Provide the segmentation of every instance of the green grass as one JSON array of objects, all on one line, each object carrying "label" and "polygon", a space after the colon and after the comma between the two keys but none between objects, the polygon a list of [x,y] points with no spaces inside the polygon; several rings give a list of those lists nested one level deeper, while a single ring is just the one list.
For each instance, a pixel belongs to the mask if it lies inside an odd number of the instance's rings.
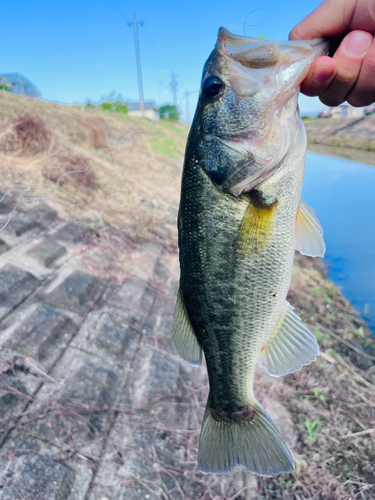
[{"label": "green grass", "polygon": [[165,120],[161,120],[158,122],[158,126],[171,131],[179,136],[183,138],[187,137],[188,128],[186,126],[186,130],[183,128],[181,128],[174,123],[172,124]]},{"label": "green grass", "polygon": [[180,156],[180,151],[179,153],[180,148],[178,143],[176,143],[173,139],[169,138],[161,137],[155,137],[148,142],[150,149],[163,155],[170,157],[177,160]]},{"label": "green grass", "polygon": [[314,388],[313,391],[314,396],[318,399],[323,402],[326,402],[326,397],[323,393],[322,389],[318,388]]},{"label": "green grass", "polygon": [[305,422],[305,431],[307,431],[308,439],[311,444],[315,443],[319,437],[320,431],[323,425],[319,418],[317,420],[313,421],[311,421],[308,417]]}]

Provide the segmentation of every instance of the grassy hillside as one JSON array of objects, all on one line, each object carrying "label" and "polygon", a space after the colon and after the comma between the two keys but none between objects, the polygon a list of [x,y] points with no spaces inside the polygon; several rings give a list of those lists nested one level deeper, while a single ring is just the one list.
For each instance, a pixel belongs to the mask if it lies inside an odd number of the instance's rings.
[{"label": "grassy hillside", "polygon": [[[0,91],[0,157],[2,190],[6,190],[20,199],[27,197],[48,197],[54,194],[57,180],[66,172],[84,170],[92,160],[91,166],[83,173],[70,174],[61,179],[55,196],[48,201],[63,215],[78,219],[90,219],[115,225],[130,233],[139,232],[138,236],[144,236],[161,222],[166,223],[166,211],[171,202],[178,203],[180,175],[184,148],[188,130],[186,126],[165,121],[155,122],[147,131],[143,132],[150,124],[149,120],[111,112],[40,101]],[[116,146],[122,140],[121,145],[114,149],[100,150]],[[24,208],[32,205],[27,203]]]}]

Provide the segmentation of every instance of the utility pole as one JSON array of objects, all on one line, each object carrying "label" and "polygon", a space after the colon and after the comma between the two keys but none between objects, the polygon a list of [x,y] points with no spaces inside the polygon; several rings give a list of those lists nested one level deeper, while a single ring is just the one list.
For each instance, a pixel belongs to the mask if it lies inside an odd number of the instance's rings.
[{"label": "utility pole", "polygon": [[138,22],[136,18],[136,14],[134,14],[132,21],[128,22],[128,27],[134,27],[134,32],[135,44],[137,64],[138,77],[139,91],[140,104],[141,116],[144,117],[144,104],[143,91],[142,80],[141,69],[140,56],[138,36],[138,30],[137,32],[139,26],[143,26],[144,22],[142,21]]}]

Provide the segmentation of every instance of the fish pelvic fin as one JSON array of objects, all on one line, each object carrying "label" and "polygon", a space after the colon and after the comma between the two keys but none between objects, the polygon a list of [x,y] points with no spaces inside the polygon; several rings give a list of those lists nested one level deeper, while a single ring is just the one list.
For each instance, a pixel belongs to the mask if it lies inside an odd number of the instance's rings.
[{"label": "fish pelvic fin", "polygon": [[314,361],[319,354],[319,349],[317,341],[315,337],[307,327],[302,323],[300,318],[293,312],[293,308],[287,301],[285,308],[281,315],[273,335],[266,345],[261,349],[259,361],[259,365],[267,370],[269,375],[276,377],[284,375],[299,370],[302,366],[307,365]]},{"label": "fish pelvic fin", "polygon": [[219,474],[228,472],[237,465],[242,465],[255,474],[261,476],[274,476],[281,473],[287,473],[293,470],[294,466],[292,457],[278,430],[260,403],[256,402],[254,406],[238,412],[231,413],[212,409],[208,400],[199,441],[198,458],[198,469],[205,473]]},{"label": "fish pelvic fin", "polygon": [[200,366],[202,359],[202,349],[199,344],[196,336],[187,313],[183,298],[179,288],[177,296],[177,300],[174,313],[173,338],[173,347],[176,353],[185,360],[194,366]]},{"label": "fish pelvic fin", "polygon": [[237,239],[236,248],[237,252],[244,255],[257,254],[266,247],[270,239],[273,227],[277,202],[274,198],[269,200],[260,190],[253,190],[248,193],[249,199],[249,204],[241,223]]},{"label": "fish pelvic fin", "polygon": [[314,210],[302,201],[300,201],[297,213],[296,220],[295,243],[295,247],[301,254],[313,257],[324,257],[326,248],[323,236],[323,229],[321,224],[318,219]]}]

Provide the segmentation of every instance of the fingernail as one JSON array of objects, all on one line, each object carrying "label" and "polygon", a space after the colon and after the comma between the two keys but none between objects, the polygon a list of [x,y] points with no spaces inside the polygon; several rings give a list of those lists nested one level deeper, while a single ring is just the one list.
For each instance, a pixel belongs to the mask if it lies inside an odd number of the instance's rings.
[{"label": "fingernail", "polygon": [[314,69],[313,78],[317,83],[321,85],[326,83],[327,82],[331,79],[334,72],[334,71],[331,67],[323,65],[320,65],[315,68]]},{"label": "fingernail", "polygon": [[359,31],[354,31],[348,35],[345,39],[345,49],[348,54],[359,57],[364,55],[368,49],[371,43],[372,39],[373,38],[363,32]]}]

